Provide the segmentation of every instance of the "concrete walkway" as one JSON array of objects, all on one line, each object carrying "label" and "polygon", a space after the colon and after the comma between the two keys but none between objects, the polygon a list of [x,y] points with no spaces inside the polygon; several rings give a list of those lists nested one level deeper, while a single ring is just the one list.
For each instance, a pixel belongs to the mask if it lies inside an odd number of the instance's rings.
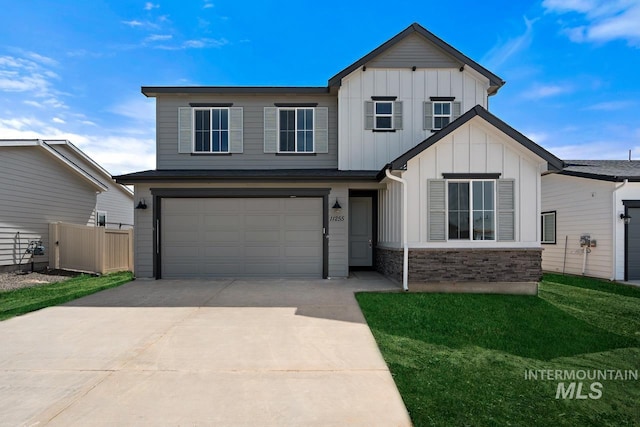
[{"label": "concrete walkway", "polygon": [[293,280],[145,281],[140,280],[59,306],[0,322],[0,425],[102,426],[106,425],[189,426],[410,426],[406,409],[353,296],[353,291],[397,289],[393,284],[372,273],[361,273],[357,279],[306,281]]}]

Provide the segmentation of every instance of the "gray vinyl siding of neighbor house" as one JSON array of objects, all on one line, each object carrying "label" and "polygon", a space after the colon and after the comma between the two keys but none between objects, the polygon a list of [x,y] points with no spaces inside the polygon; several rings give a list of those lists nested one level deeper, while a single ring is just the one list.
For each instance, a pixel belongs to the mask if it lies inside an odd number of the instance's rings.
[{"label": "gray vinyl siding of neighbor house", "polygon": [[[614,278],[613,263],[613,227],[615,223],[612,195],[614,183],[605,181],[553,174],[542,176],[542,197],[541,212],[556,212],[556,244],[543,244],[542,265],[543,270],[551,272],[562,272],[579,275],[584,274],[588,276],[610,279]],[[588,233],[592,239],[597,241],[597,245],[591,248],[586,258],[585,271],[583,271],[584,252],[580,245],[580,236]]]},{"label": "gray vinyl siding of neighbor house", "polygon": [[23,253],[29,240],[42,240],[47,250],[45,256],[35,258],[35,262],[47,262],[49,249],[51,245],[48,239],[48,223],[55,221],[60,221],[85,225],[95,223],[96,189],[70,171],[60,162],[36,147],[3,147],[0,159],[0,266],[16,264],[20,260],[19,241],[16,233],[20,232],[20,242]]},{"label": "gray vinyl siding of neighbor house", "polygon": [[[311,95],[245,94],[226,94],[156,95],[157,170],[186,169],[336,169],[338,164],[337,157],[337,96],[328,93]],[[190,103],[199,104],[230,104],[234,107],[243,107],[243,152],[231,154],[179,154],[178,149],[178,120],[180,107],[189,107]],[[264,108],[280,104],[317,104],[317,107],[328,107],[328,153],[306,154],[277,154],[264,152]]]},{"label": "gray vinyl siding of neighbor house", "polygon": [[410,68],[414,66],[422,68],[458,68],[461,64],[432,44],[427,42],[420,35],[414,34],[405,38],[402,42],[368,62],[366,66],[374,68]]},{"label": "gray vinyl siding of neighbor house", "polygon": [[[107,228],[126,229],[133,227],[133,203],[132,196],[122,186],[106,176],[102,176],[100,182],[106,186],[108,190],[97,195],[96,211],[102,211],[107,212]],[[85,160],[81,159],[75,152],[65,145],[60,145],[56,144],[51,147],[78,165],[84,164]]]}]

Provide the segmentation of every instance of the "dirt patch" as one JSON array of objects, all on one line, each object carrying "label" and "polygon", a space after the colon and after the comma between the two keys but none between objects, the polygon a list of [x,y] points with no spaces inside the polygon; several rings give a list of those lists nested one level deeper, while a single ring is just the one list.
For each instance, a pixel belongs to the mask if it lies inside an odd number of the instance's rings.
[{"label": "dirt patch", "polygon": [[69,279],[69,278],[78,274],[59,271],[52,271],[48,272],[30,272],[26,274],[22,274],[13,272],[7,273],[0,273],[0,291],[24,288],[44,285]]}]

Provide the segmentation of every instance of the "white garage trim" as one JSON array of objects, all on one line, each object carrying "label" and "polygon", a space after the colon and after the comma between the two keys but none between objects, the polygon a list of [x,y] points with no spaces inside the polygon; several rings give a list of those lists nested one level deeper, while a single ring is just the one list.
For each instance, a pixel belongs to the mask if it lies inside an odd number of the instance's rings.
[{"label": "white garage trim", "polygon": [[154,275],[157,280],[163,277],[163,246],[162,242],[163,236],[163,222],[162,199],[176,199],[221,198],[228,199],[275,198],[279,199],[294,198],[320,198],[322,202],[322,278],[328,278],[328,237],[329,233],[328,224],[328,197],[330,189],[320,189],[316,188],[306,189],[295,188],[255,189],[221,188],[211,189],[207,188],[187,189],[178,189],[174,188],[164,189],[152,189],[151,192],[154,198],[154,237],[153,241],[154,251]]}]

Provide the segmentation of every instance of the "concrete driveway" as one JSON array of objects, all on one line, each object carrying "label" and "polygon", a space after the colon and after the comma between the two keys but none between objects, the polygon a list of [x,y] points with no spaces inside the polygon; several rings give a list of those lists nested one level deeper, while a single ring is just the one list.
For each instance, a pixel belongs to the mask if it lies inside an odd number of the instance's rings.
[{"label": "concrete driveway", "polygon": [[410,426],[410,420],[395,385],[353,296],[355,290],[398,289],[394,285],[374,273],[360,274],[358,279],[303,281],[296,280],[137,281],[59,306],[0,322],[0,426],[68,425],[277,426],[348,426]]}]

